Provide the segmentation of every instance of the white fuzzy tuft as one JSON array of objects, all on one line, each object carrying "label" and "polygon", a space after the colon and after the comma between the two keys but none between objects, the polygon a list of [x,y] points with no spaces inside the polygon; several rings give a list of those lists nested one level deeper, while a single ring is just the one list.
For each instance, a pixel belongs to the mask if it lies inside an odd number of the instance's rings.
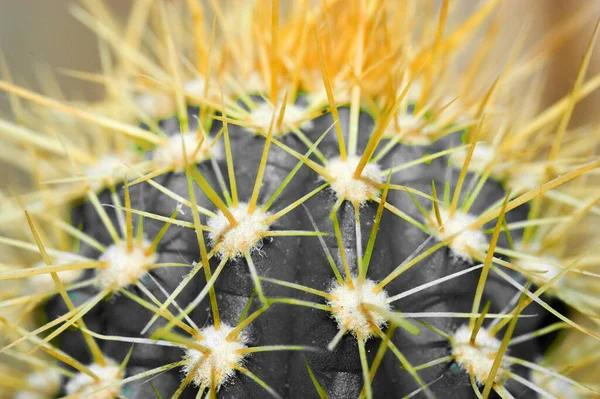
[{"label": "white fuzzy tuft", "polygon": [[142,112],[152,119],[162,119],[171,116],[175,111],[175,104],[173,98],[166,94],[162,93],[148,94],[141,94],[135,98],[135,102]]},{"label": "white fuzzy tuft", "polygon": [[279,118],[280,109],[275,109],[267,103],[259,103],[251,110],[247,116],[247,122],[253,126],[247,130],[257,132],[268,133],[274,113],[276,114],[273,126],[273,136],[278,137],[290,132],[292,128],[307,129],[313,128],[314,124],[312,120],[307,120],[308,115],[304,107],[292,104],[287,104],[281,126],[276,126]]},{"label": "white fuzzy tuft", "polygon": [[15,394],[14,399],[48,399],[55,398],[59,395],[61,383],[60,374],[57,370],[50,368],[43,371],[34,372],[29,375],[26,381],[27,390],[20,391]]},{"label": "white fuzzy tuft", "polygon": [[210,350],[210,354],[205,354],[195,349],[186,350],[185,359],[189,361],[184,367],[183,372],[187,375],[194,373],[193,381],[196,386],[210,386],[213,373],[215,378],[214,383],[217,389],[232,378],[235,373],[235,369],[231,365],[241,365],[245,355],[239,353],[239,350],[246,348],[246,338],[242,333],[235,339],[228,341],[227,336],[235,329],[222,323],[221,328],[217,331],[214,326],[203,328],[200,332],[204,339],[197,342]]},{"label": "white fuzzy tuft", "polygon": [[[27,288],[29,291],[27,295],[34,293],[40,294],[46,292],[53,291],[55,288],[55,284],[51,274],[49,272],[44,274],[36,275],[32,276],[27,279]],[[57,274],[63,284],[67,284],[71,283],[81,276],[82,270],[78,269],[79,270],[70,270],[58,272]],[[53,259],[53,266],[59,266],[77,262],[82,260],[82,258],[68,253],[65,253]],[[43,268],[47,266],[43,260],[33,265],[33,268]]]},{"label": "white fuzzy tuft", "polygon": [[[67,395],[74,395],[75,398],[98,399],[113,399],[121,396],[120,386],[115,386],[105,389],[101,389],[108,385],[119,382],[123,378],[123,374],[118,363],[105,357],[105,365],[100,365],[96,363],[87,366],[92,373],[98,377],[97,381],[87,374],[80,372],[70,379],[65,388]],[[103,390],[93,393],[99,389]]]},{"label": "white fuzzy tuft", "polygon": [[257,93],[262,93],[267,91],[266,85],[264,83],[263,79],[260,74],[260,73],[256,71],[252,71],[239,82],[242,86],[245,92],[250,94]]},{"label": "white fuzzy tuft", "polygon": [[434,211],[432,211],[429,217],[435,224],[434,226],[429,225],[431,234],[435,236],[440,240],[449,240],[449,246],[456,255],[463,259],[469,260],[472,259],[469,249],[474,249],[481,250],[488,246],[488,241],[484,233],[480,229],[474,230],[468,227],[476,222],[477,218],[469,214],[463,213],[457,210],[451,218],[450,211],[445,208],[439,208],[440,216],[443,226],[441,230],[437,224],[437,219]]},{"label": "white fuzzy tuft", "polygon": [[523,168],[523,169],[509,175],[506,182],[507,186],[510,188],[511,192],[514,196],[523,194],[532,190],[540,186],[543,182],[543,177],[542,173],[533,168]]},{"label": "white fuzzy tuft", "polygon": [[388,311],[392,309],[386,301],[388,297],[387,293],[383,289],[375,294],[374,290],[376,283],[371,280],[366,279],[362,285],[358,285],[356,279],[353,279],[354,284],[354,288],[350,288],[346,285],[341,285],[336,281],[328,293],[334,297],[328,301],[328,305],[332,307],[332,316],[336,321],[340,330],[344,329],[353,333],[358,339],[365,340],[371,337],[376,333],[373,326],[381,328],[387,323],[387,319],[376,311],[365,309],[362,305],[369,304]]},{"label": "white fuzzy tuft", "polygon": [[[319,83],[316,88],[307,93],[306,98],[311,105],[315,106],[329,106],[329,101],[327,92],[322,83],[322,78],[319,74],[314,76],[314,80]],[[338,106],[349,103],[352,101],[350,89],[343,84],[339,83],[333,83],[333,93],[335,102]]]},{"label": "white fuzzy tuft", "polygon": [[[560,274],[563,269],[558,258],[550,255],[544,255],[542,256],[530,256],[516,259],[512,262],[517,266],[520,267],[527,276],[536,284],[541,286],[547,283],[559,274]],[[564,282],[565,276],[556,281],[550,289],[551,292],[559,289]]]},{"label": "white fuzzy tuft", "polygon": [[207,91],[206,85],[206,81],[204,77],[199,77],[188,81],[183,85],[183,89],[186,94],[195,98],[203,98],[207,97],[208,100],[221,102],[221,91],[218,86],[216,82],[209,80],[209,86]]},{"label": "white fuzzy tuft", "polygon": [[186,133],[176,134],[170,137],[167,144],[165,146],[157,148],[154,155],[154,160],[162,167],[169,168],[175,171],[180,172],[184,170],[185,164],[182,142],[185,144],[185,154],[189,164],[195,164],[200,163],[210,158],[212,156],[210,142],[205,139],[200,144],[200,137],[194,132],[188,132]]},{"label": "white fuzzy tuft", "polygon": [[418,117],[416,115],[403,113],[397,117],[397,123],[390,122],[384,134],[384,137],[391,138],[400,136],[400,142],[410,145],[427,145],[431,144],[433,140],[430,135],[435,131],[435,127],[434,123]]},{"label": "white fuzzy tuft", "polygon": [[238,257],[257,248],[257,243],[263,238],[265,233],[269,230],[269,226],[266,221],[272,214],[264,213],[258,206],[252,214],[248,213],[249,204],[245,203],[239,203],[237,208],[230,208],[229,210],[237,221],[237,225],[231,229],[229,221],[220,210],[216,216],[209,219],[207,224],[211,231],[209,236],[213,244],[216,244],[221,257],[232,258]]},{"label": "white fuzzy tuft", "polygon": [[147,267],[155,263],[157,257],[156,253],[146,254],[146,251],[149,246],[148,242],[141,242],[135,241],[131,251],[128,252],[126,242],[122,241],[118,244],[114,244],[107,248],[105,252],[99,258],[99,262],[107,262],[107,266],[102,268],[97,268],[98,286],[101,288],[110,288],[115,289],[127,286],[131,284],[136,284],[141,277],[146,273]]},{"label": "white fuzzy tuft", "polygon": [[[457,329],[454,335],[454,340],[452,349],[452,353],[457,364],[470,375],[474,377],[478,384],[482,385],[486,382],[499,349],[501,345],[501,341],[489,335],[488,331],[484,327],[480,328],[473,344],[469,343],[472,332],[468,325],[463,325]],[[493,381],[498,384],[502,384],[506,379],[510,365],[504,356]]]},{"label": "white fuzzy tuft", "polygon": [[88,178],[87,182],[94,191],[98,191],[107,186],[114,184],[114,181],[123,180],[128,169],[127,164],[137,162],[137,157],[131,153],[126,153],[124,154],[108,154],[99,158],[96,164],[88,166],[83,170],[84,176]]},{"label": "white fuzzy tuft", "polygon": [[[468,166],[468,170],[473,172],[482,173],[488,165],[492,162],[496,155],[495,149],[484,142],[476,142],[471,159]],[[452,154],[450,157],[450,163],[459,168],[462,168],[466,160],[469,149],[465,148]]]},{"label": "white fuzzy tuft", "polygon": [[360,157],[356,156],[349,156],[346,160],[342,161],[339,157],[329,161],[326,167],[327,172],[334,179],[331,182],[331,187],[336,193],[339,198],[343,198],[355,204],[362,204],[367,201],[378,197],[380,190],[376,185],[382,183],[381,170],[376,163],[367,163],[362,172],[360,179],[354,179],[354,173],[360,161]]},{"label": "white fuzzy tuft", "polygon": [[[557,399],[583,399],[595,396],[590,391],[580,392],[570,383],[566,381],[536,370],[532,370],[531,375],[531,382],[545,391],[552,395]],[[555,369],[551,371],[557,372]]]},{"label": "white fuzzy tuft", "polygon": [[469,121],[471,117],[471,113],[469,107],[462,101],[460,95],[459,97],[449,96],[444,96],[440,103],[444,110],[441,113],[441,117],[446,121],[450,122],[454,124],[462,124]]}]

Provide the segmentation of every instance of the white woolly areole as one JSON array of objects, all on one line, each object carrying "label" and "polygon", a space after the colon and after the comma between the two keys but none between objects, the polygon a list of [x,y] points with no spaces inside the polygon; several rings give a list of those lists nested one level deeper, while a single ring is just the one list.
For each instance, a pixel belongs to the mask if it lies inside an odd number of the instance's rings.
[{"label": "white woolly areole", "polygon": [[[440,103],[443,108],[442,115],[444,118],[446,120],[456,124],[461,124],[466,122],[471,118],[471,113],[469,107],[463,102],[461,97],[448,96],[444,96]],[[448,119],[449,116],[452,119]]]},{"label": "white woolly areole", "polygon": [[448,239],[449,246],[456,255],[464,259],[472,259],[469,249],[480,249],[484,248],[488,245],[488,241],[484,233],[478,229],[474,230],[468,226],[476,222],[477,218],[471,215],[456,210],[451,218],[449,209],[443,208],[439,208],[440,216],[443,226],[441,230],[437,224],[437,220],[434,210],[429,216],[430,220],[436,225],[429,225],[431,234],[436,236],[440,241]]},{"label": "white woolly areole", "polygon": [[[187,133],[176,134],[170,137],[166,145],[156,149],[154,156],[154,160],[162,167],[169,168],[178,172],[183,171],[185,167],[185,159],[186,157],[189,164],[196,164],[205,161],[211,157],[211,148],[210,143],[206,138],[201,142],[201,138],[194,132],[185,132]],[[185,144],[185,158],[184,159],[183,144]]]},{"label": "white woolly areole", "polygon": [[173,114],[175,110],[175,104],[173,98],[163,93],[156,93],[152,94],[148,93],[149,94],[141,94],[135,98],[135,102],[142,112],[151,118],[165,118]]},{"label": "white woolly areole", "polygon": [[433,124],[413,114],[402,113],[397,119],[397,123],[390,122],[384,134],[384,137],[392,138],[399,136],[401,137],[400,142],[413,145],[426,145],[431,144],[432,140],[431,135],[435,129]]},{"label": "white woolly areole", "polygon": [[240,202],[236,208],[229,208],[229,210],[238,223],[232,229],[229,221],[225,216],[222,211],[219,211],[216,216],[210,218],[207,223],[208,227],[211,229],[209,236],[213,244],[216,244],[221,257],[234,258],[256,249],[258,243],[269,229],[269,226],[266,221],[272,214],[263,212],[258,206],[252,214],[248,214],[249,204]]},{"label": "white woolly areole", "polygon": [[261,93],[266,92],[267,88],[259,72],[255,71],[252,71],[239,82],[247,93]]},{"label": "white woolly areole", "polygon": [[[407,92],[403,100],[403,103],[416,103],[420,98],[422,94],[423,90],[423,83],[418,77],[411,82]],[[397,88],[396,98],[400,96],[405,89],[407,84],[410,83],[407,76],[398,89]]]},{"label": "white woolly areole", "polygon": [[522,194],[532,190],[539,186],[543,183],[543,178],[542,173],[534,169],[528,168],[524,168],[519,171],[509,175],[506,182],[511,191],[514,196]]},{"label": "white woolly areole", "polygon": [[[29,295],[32,293],[42,293],[55,290],[55,284],[51,274],[46,272],[45,274],[41,274],[32,276],[27,279],[28,283],[27,288],[30,292],[26,293]],[[67,284],[71,283],[81,276],[82,270],[78,269],[79,270],[67,270],[56,273],[63,284]],[[66,253],[53,259],[53,266],[60,266],[80,261],[82,258]],[[46,263],[43,260],[33,265],[33,268],[42,268],[47,267]]]},{"label": "white woolly areole", "polygon": [[[101,365],[96,363],[87,366],[92,373],[98,377],[97,381],[87,374],[80,372],[70,379],[65,388],[67,395],[75,395],[76,398],[97,399],[114,399],[121,395],[119,386],[113,386],[103,390],[102,388],[110,384],[116,383],[122,380],[123,374],[118,363],[105,357],[105,365]],[[102,389],[101,391],[93,393],[91,392]]]},{"label": "white woolly areole", "polygon": [[50,368],[48,369],[31,373],[26,380],[27,389],[16,393],[13,399],[48,399],[55,398],[59,395],[61,383],[60,374],[57,370]]},{"label": "white woolly areole", "polygon": [[[566,381],[536,370],[531,370],[531,382],[545,391],[549,393],[558,399],[583,399],[593,397],[591,393],[588,391],[581,393],[570,383]],[[557,372],[556,370],[552,369],[552,371]]]},{"label": "white woolly areole", "polygon": [[185,354],[185,359],[189,361],[183,368],[183,372],[187,375],[194,373],[193,381],[196,386],[210,386],[213,373],[215,379],[214,383],[217,389],[234,376],[235,370],[232,365],[241,365],[244,355],[239,353],[240,350],[246,348],[246,338],[243,334],[239,334],[237,338],[228,341],[227,336],[235,329],[222,323],[220,329],[216,330],[214,326],[203,328],[200,332],[204,339],[197,342],[199,344],[209,349],[210,353],[206,354],[194,349],[187,350]]},{"label": "white woolly areole", "polygon": [[[468,170],[482,174],[485,169],[495,157],[496,155],[495,149],[484,142],[476,142],[474,150],[468,166]],[[453,153],[450,157],[450,163],[459,168],[462,168],[465,163],[468,154],[469,148],[464,149]]]},{"label": "white woolly areole", "polygon": [[[457,364],[470,375],[474,377],[478,384],[483,385],[486,381],[492,368],[497,353],[501,345],[501,341],[489,335],[488,331],[482,327],[480,328],[473,344],[469,343],[472,332],[468,325],[461,325],[454,334],[454,340],[452,348],[452,353]],[[506,379],[510,365],[504,356],[500,364],[500,366],[494,378],[494,382],[501,385]]]},{"label": "white woolly areole", "polygon": [[[517,266],[523,269],[524,273],[536,284],[541,286],[545,284],[562,272],[559,259],[550,255],[542,255],[544,256],[530,257],[526,257],[515,259],[513,263]],[[565,276],[564,276],[557,280],[549,290],[551,292],[556,290],[564,284]]]},{"label": "white woolly areole", "polygon": [[382,328],[387,323],[387,319],[378,312],[364,308],[364,304],[372,305],[387,311],[391,310],[390,306],[386,301],[388,296],[384,289],[376,293],[374,291],[376,283],[371,280],[366,279],[362,285],[358,285],[356,279],[353,279],[353,289],[346,285],[341,285],[336,281],[328,293],[334,298],[328,301],[328,305],[332,307],[332,316],[336,321],[340,330],[347,330],[354,334],[358,339],[365,340],[376,334],[374,327]]},{"label": "white woolly areole", "polygon": [[[319,83],[319,88],[310,92],[306,97],[311,105],[316,106],[329,105],[329,101],[326,89],[322,86],[322,78],[319,74],[319,76],[314,78]],[[338,83],[334,83],[333,89],[332,87],[335,102],[337,105],[349,103],[351,102],[351,90],[342,84]]]},{"label": "white woolly areole", "polygon": [[221,97],[221,92],[215,81],[209,80],[209,86],[207,91],[206,84],[206,79],[202,77],[199,77],[188,81],[184,83],[183,88],[184,92],[189,95],[195,98],[203,98],[205,97],[210,100],[218,100],[220,103]]},{"label": "white woolly areole", "polygon": [[380,190],[377,185],[383,182],[381,175],[381,170],[376,163],[367,163],[363,170],[360,179],[354,179],[354,173],[360,161],[360,157],[356,156],[349,156],[345,161],[338,157],[328,161],[326,168],[327,173],[334,179],[330,183],[332,188],[336,193],[339,198],[343,198],[355,204],[362,204],[368,200],[373,199],[378,197]]},{"label": "white woolly areole", "polygon": [[88,166],[83,170],[84,176],[88,178],[87,183],[94,191],[98,191],[107,186],[114,184],[115,181],[124,179],[128,168],[126,165],[129,163],[135,163],[139,158],[133,153],[118,154],[114,153],[105,155],[98,159],[96,164]]},{"label": "white woolly areole", "polygon": [[289,132],[294,128],[305,129],[309,129],[313,128],[314,124],[312,120],[306,120],[307,115],[306,108],[293,104],[286,104],[284,116],[281,125],[277,126],[280,115],[280,109],[276,109],[268,103],[259,103],[247,114],[246,119],[252,126],[248,130],[256,132],[268,133],[274,113],[275,117],[272,134],[276,137],[281,136]]},{"label": "white woolly areole", "polygon": [[145,241],[142,242],[134,241],[131,251],[128,251],[126,241],[122,240],[119,244],[114,244],[107,248],[105,252],[99,258],[99,262],[108,262],[105,267],[97,269],[96,273],[98,280],[97,285],[102,288],[111,288],[115,289],[134,284],[146,273],[147,267],[155,263],[157,256],[154,252],[147,254],[146,251],[150,244]]}]

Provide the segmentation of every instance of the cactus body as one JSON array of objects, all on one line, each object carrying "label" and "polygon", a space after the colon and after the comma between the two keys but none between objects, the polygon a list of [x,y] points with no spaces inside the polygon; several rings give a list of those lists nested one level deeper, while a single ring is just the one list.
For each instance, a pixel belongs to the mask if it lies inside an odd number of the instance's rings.
[{"label": "cactus body", "polygon": [[[323,232],[323,248],[318,237],[294,234],[261,238],[246,248],[260,277],[298,284],[334,295],[333,301],[261,280],[261,286],[270,307],[244,330],[244,345],[248,347],[271,345],[303,345],[307,352],[258,353],[245,356],[242,363],[283,397],[311,397],[317,394],[304,363],[304,359],[330,397],[358,397],[363,389],[363,378],[357,340],[364,340],[369,364],[373,361],[382,340],[377,336],[349,330],[331,352],[326,348],[343,326],[332,311],[278,302],[278,298],[292,298],[316,304],[351,308],[358,289],[358,258],[365,255],[378,208],[376,200],[366,200],[356,206],[345,199],[335,214],[339,229],[337,234],[330,213],[341,197],[331,186],[321,190],[294,210],[267,226],[266,232],[288,231]],[[481,271],[470,256],[444,245],[385,286],[383,300],[456,273],[464,274],[393,302],[387,310],[408,313],[469,313]],[[440,242],[439,237],[411,224],[387,210],[383,210],[364,285],[368,293],[400,265],[425,252]],[[213,274],[223,258],[230,256],[214,284],[222,324],[236,326],[250,301],[250,314],[265,306],[257,296],[247,260],[239,254],[223,253],[212,258],[210,263]],[[139,334],[154,315],[121,293],[116,293],[95,307],[84,319],[89,327],[105,335],[148,338],[167,321],[160,320],[144,334]],[[235,213],[239,221],[247,211],[241,203],[250,201],[267,138],[232,125],[229,129],[241,213]],[[417,366],[452,354],[452,345],[443,338],[421,326],[416,334],[394,325],[391,341],[411,365]],[[430,195],[432,180],[441,194],[447,181],[453,193],[460,170],[450,164],[446,156],[391,176],[389,184],[404,185]],[[374,397],[404,397],[419,388],[419,383],[388,350],[372,383]],[[456,363],[447,362],[418,373],[422,383],[435,382],[426,389],[438,397],[474,397],[468,376]],[[172,225],[160,241],[156,250],[157,263],[182,263],[190,265],[201,258],[195,230]],[[298,158],[271,144],[258,200],[259,205],[267,202],[298,163]],[[323,177],[303,164],[270,208],[267,215],[274,215],[324,184]],[[176,202],[145,182],[129,188],[133,208],[168,218],[178,206]],[[398,145],[378,163],[379,171],[418,159],[425,153],[436,153],[452,147],[460,138],[460,132],[427,146]],[[133,347],[128,367],[148,369],[179,360],[183,354],[180,348],[138,344]],[[173,293],[191,267],[153,269],[139,280],[156,297],[162,301],[166,298],[155,281],[168,293]],[[487,282],[481,301],[491,301],[490,313],[501,313],[519,291],[492,273]],[[219,387],[219,397],[261,397],[264,389],[247,377],[232,371]],[[90,203],[74,211],[74,220],[83,225],[83,231],[107,247],[113,240]],[[388,189],[386,201],[421,223],[426,221],[413,200],[430,211],[431,200]],[[468,213],[478,216],[505,196],[502,185],[491,180],[486,182]],[[345,316],[350,322],[364,314],[363,329],[385,331],[393,325],[388,316],[361,310],[358,299],[358,312]],[[206,278],[199,272],[177,297],[176,302],[183,309],[196,300],[206,286]],[[61,349],[83,361],[92,361],[84,342],[76,331],[61,338]],[[157,178],[156,182],[183,198],[189,199],[185,173],[175,171]],[[181,369],[160,375],[154,385],[165,398],[172,395],[182,377]],[[332,288],[337,281],[327,258],[328,252],[344,281],[344,262],[348,264],[355,286],[344,295]],[[208,294],[189,315],[198,326],[211,326],[213,322]],[[453,335],[469,318],[435,317],[422,320]],[[372,134],[374,123],[369,114],[361,113],[359,128],[359,156]],[[331,114],[314,119],[312,128],[302,131],[314,143],[332,123]],[[337,140],[331,131],[316,148],[328,160],[339,158]],[[125,343],[105,342],[100,348],[109,357],[122,360],[132,345]],[[217,191],[219,181],[209,160],[192,165]],[[529,361],[540,353],[539,345],[531,342],[510,350]],[[515,334],[523,334],[541,327],[543,317],[533,320],[523,319],[517,325]],[[278,141],[299,153],[306,153],[306,147],[290,133]],[[165,226],[163,222],[146,220],[143,227],[145,236],[151,239]],[[46,308],[50,315],[60,315],[65,311],[63,301],[58,297]],[[201,189],[195,187],[197,204],[211,210],[216,209]],[[507,221],[526,220],[528,210],[519,208],[506,214]],[[204,232],[208,251],[217,250],[221,239]],[[88,300],[101,290],[96,287],[76,291],[72,294]],[[107,257],[83,245],[82,254],[95,259]],[[215,159],[222,173],[227,170],[226,159],[219,153]],[[192,211],[187,209],[177,220],[193,223]],[[340,108],[339,113],[343,125],[348,123],[348,108]],[[125,289],[148,299],[140,289],[128,284]],[[118,225],[117,210],[107,209],[113,224]],[[110,192],[100,194],[101,203],[111,203]],[[137,398],[150,394],[146,385],[138,394]],[[375,199],[380,199],[382,189],[374,188]],[[210,226],[209,217],[202,217],[202,224]],[[213,129],[213,135],[223,127],[218,123]],[[178,129],[166,132],[173,136],[180,134]],[[478,177],[470,172],[466,182]],[[120,203],[126,202],[120,187]],[[486,246],[489,237],[480,232]],[[339,245],[345,249],[343,261]],[[516,395],[526,392],[519,388]],[[507,245],[504,235],[500,241]]]}]

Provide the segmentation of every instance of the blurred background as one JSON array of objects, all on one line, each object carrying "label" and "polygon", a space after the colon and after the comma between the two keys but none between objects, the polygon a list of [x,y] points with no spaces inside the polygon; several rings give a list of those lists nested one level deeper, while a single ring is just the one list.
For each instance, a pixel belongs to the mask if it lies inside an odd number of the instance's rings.
[{"label": "blurred background", "polygon": [[[0,0],[0,47],[17,82],[33,88],[41,89],[36,79],[36,68],[48,66],[55,70],[59,68],[68,68],[89,71],[100,71],[96,35],[69,14],[69,6],[75,4],[78,0]],[[92,87],[75,79],[59,77],[61,85],[68,94],[86,96],[94,95]],[[132,0],[101,0],[113,11],[115,16],[125,20]]]}]

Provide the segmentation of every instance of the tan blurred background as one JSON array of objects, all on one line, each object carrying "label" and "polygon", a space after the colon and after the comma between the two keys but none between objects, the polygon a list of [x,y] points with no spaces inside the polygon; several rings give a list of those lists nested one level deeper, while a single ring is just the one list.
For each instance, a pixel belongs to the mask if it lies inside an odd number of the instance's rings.
[{"label": "tan blurred background", "polygon": [[[76,20],[69,12],[69,6],[76,3],[76,0],[0,0],[0,46],[17,81],[34,88],[39,88],[35,78],[35,66],[49,65],[53,69],[63,67],[96,72],[99,68],[96,37],[91,31]],[[83,95],[90,95],[92,91],[89,86],[73,79],[63,77],[59,79],[68,92],[79,92]],[[103,0],[116,15],[122,18],[126,18],[131,0]]]},{"label": "tan blurred background", "polygon": [[[600,16],[600,1],[590,0],[522,0],[520,8],[529,3],[536,3],[536,8],[532,10],[524,9],[526,16],[538,11],[542,29],[538,34],[558,23],[584,6],[592,5],[595,15],[591,18],[592,22],[582,27],[578,35],[565,46],[555,55],[546,89],[548,101],[553,102],[570,90],[575,80],[580,63],[593,31],[594,25]],[[600,122],[600,116],[598,112],[600,104],[600,92],[597,91],[577,106],[573,119],[575,124]],[[587,75],[600,71],[600,40],[594,48],[594,55]]]}]

